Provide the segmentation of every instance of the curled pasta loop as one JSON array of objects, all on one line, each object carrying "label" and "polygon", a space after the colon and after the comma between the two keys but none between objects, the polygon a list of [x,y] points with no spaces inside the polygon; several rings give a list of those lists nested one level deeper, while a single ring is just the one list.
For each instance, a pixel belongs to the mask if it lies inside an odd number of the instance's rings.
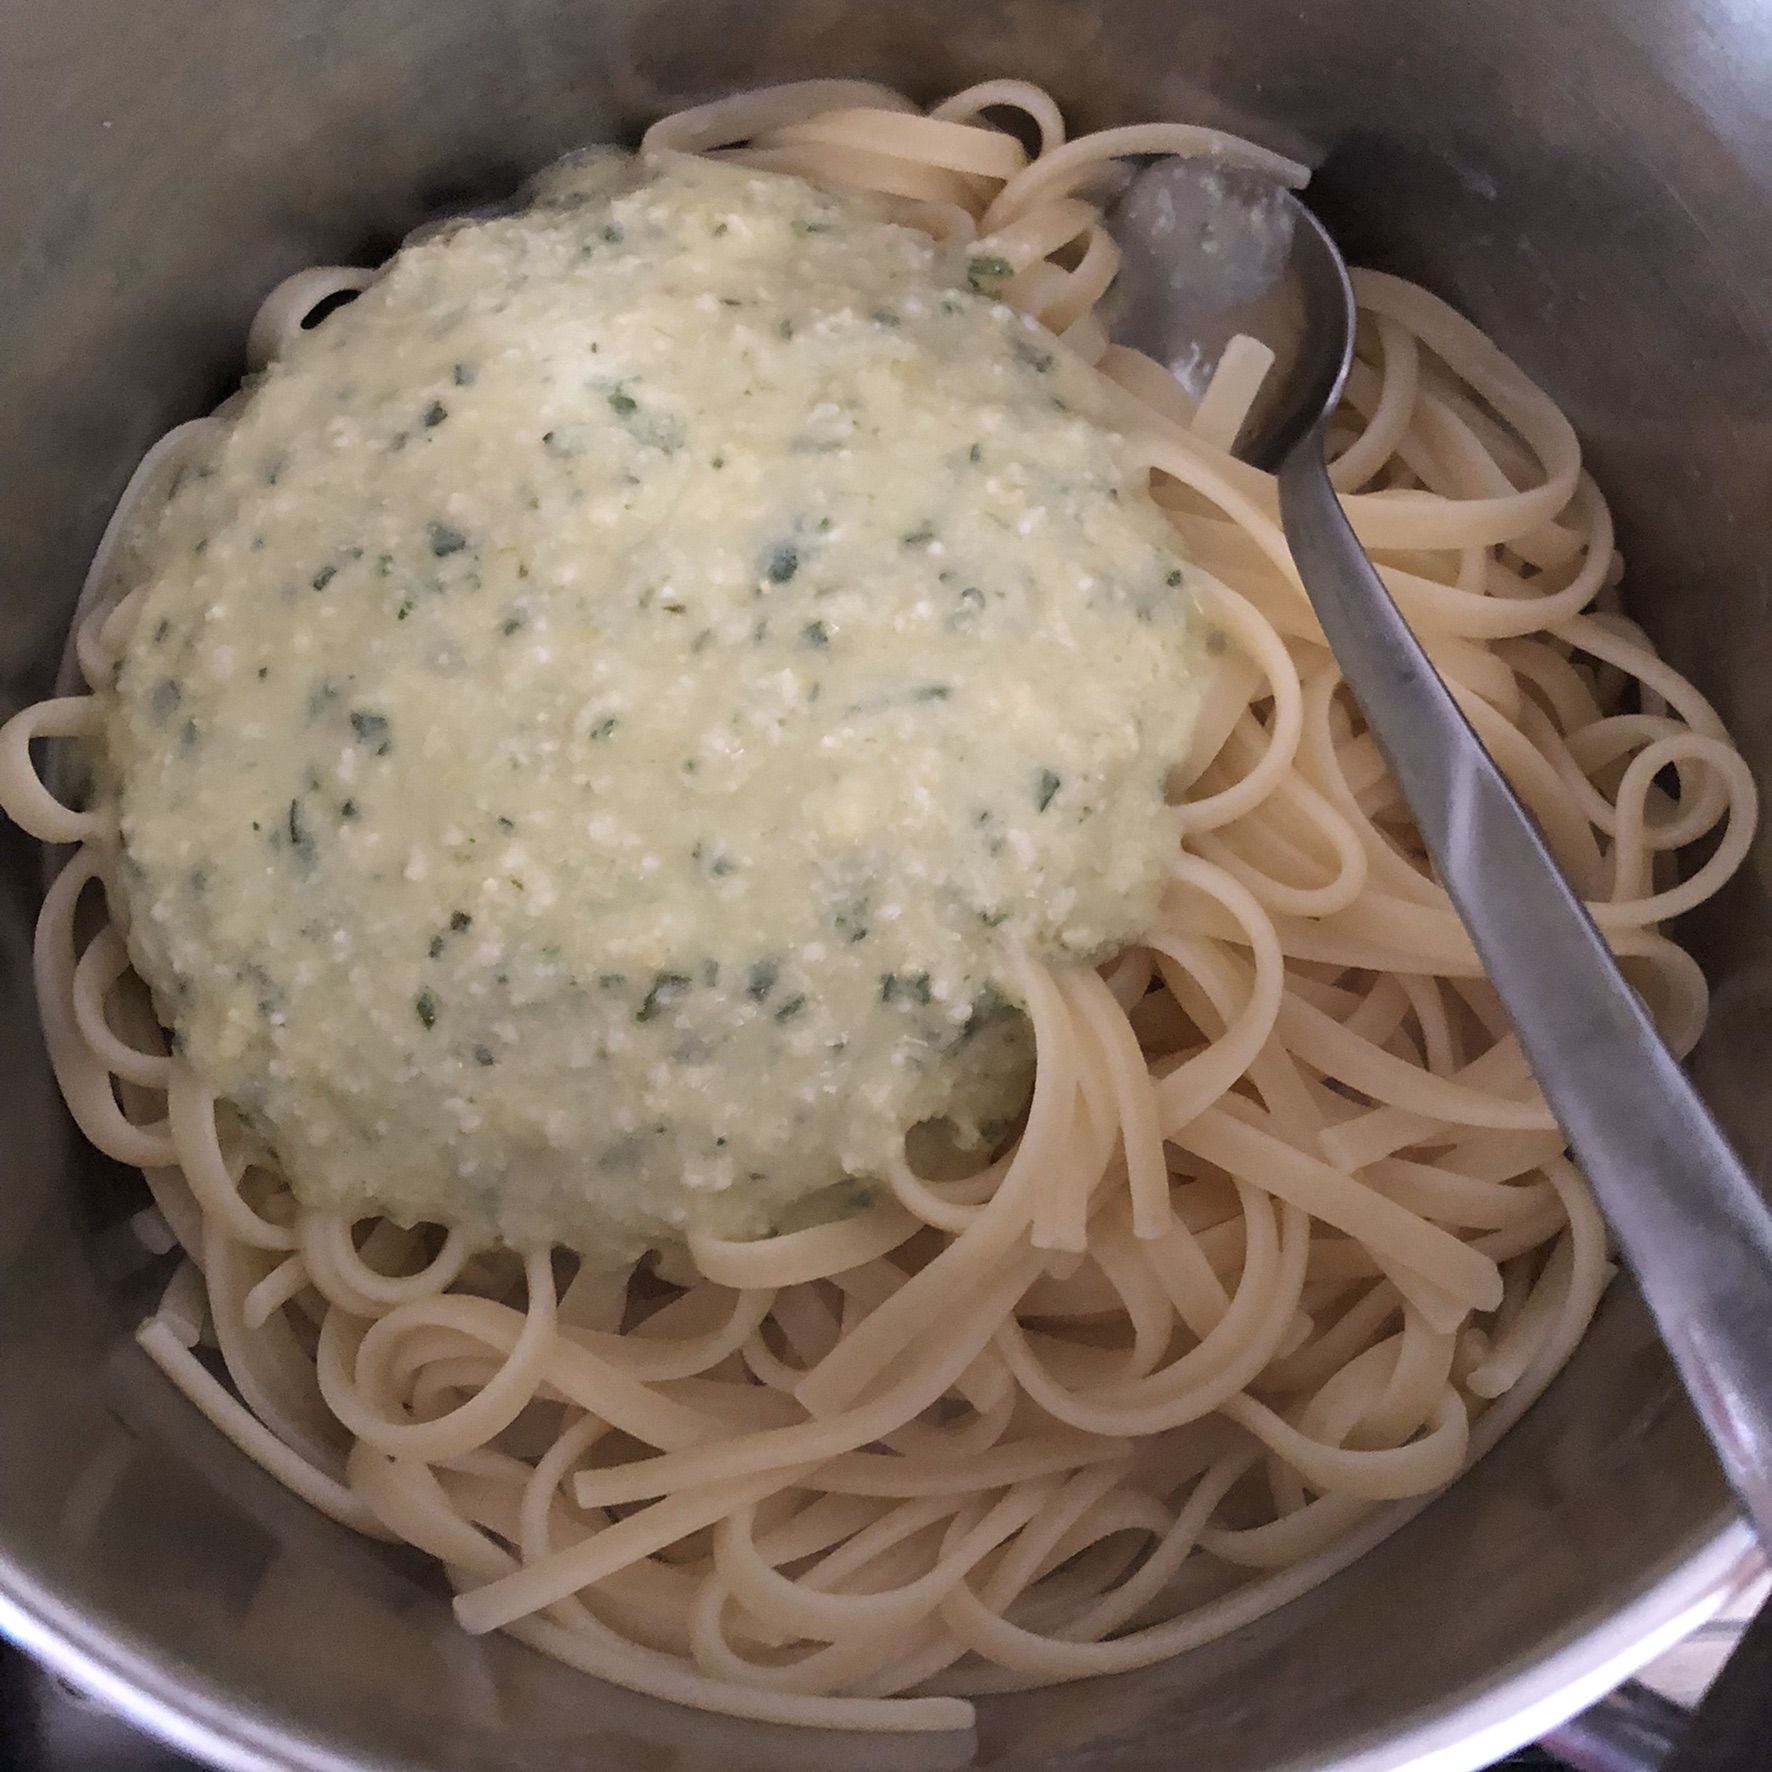
[{"label": "curled pasta loop", "polygon": [[257,1249],[288,1251],[297,1247],[298,1233],[291,1227],[268,1220],[247,1203],[239,1188],[249,1165],[243,1152],[223,1153],[216,1120],[217,1097],[201,1083],[189,1065],[174,1059],[170,1069],[167,1089],[169,1130],[179,1163],[207,1216],[237,1240]]},{"label": "curled pasta loop", "polygon": [[71,999],[76,1026],[91,1052],[108,1071],[125,1080],[145,1088],[165,1090],[173,1062],[164,1052],[145,1052],[119,1037],[112,1027],[104,1008],[111,989],[129,972],[130,962],[121,934],[113,924],[99,933],[82,955],[74,971]]},{"label": "curled pasta loop", "polygon": [[414,1307],[404,1303],[376,1321],[360,1338],[354,1353],[354,1372],[347,1363],[342,1313],[330,1313],[322,1327],[317,1368],[320,1386],[329,1407],[357,1438],[393,1455],[432,1460],[490,1439],[514,1421],[533,1394],[554,1340],[555,1289],[546,1252],[529,1254],[524,1263],[529,1299],[522,1332],[497,1374],[457,1408],[431,1421],[393,1420],[373,1406],[376,1367],[403,1331],[403,1315]]},{"label": "curled pasta loop", "polygon": [[1062,199],[1036,209],[999,232],[979,239],[979,250],[1002,258],[1016,274],[1089,235],[1096,229],[1098,213],[1093,205],[1074,199]]},{"label": "curled pasta loop", "polygon": [[353,1242],[351,1220],[343,1213],[312,1213],[305,1215],[303,1245],[311,1248],[307,1227],[313,1226],[313,1238],[326,1244],[329,1264],[357,1296],[376,1305],[395,1305],[440,1294],[458,1278],[473,1252],[473,1242],[460,1227],[450,1227],[435,1255],[417,1271],[403,1275],[387,1275],[371,1267]]},{"label": "curled pasta loop", "polygon": [[[1700,759],[1723,780],[1729,801],[1729,818],[1721,840],[1703,865],[1678,885],[1661,892],[1589,903],[1589,910],[1604,933],[1656,924],[1678,917],[1710,897],[1738,870],[1752,847],[1758,811],[1758,792],[1750,769],[1737,751],[1697,734],[1657,741],[1634,758],[1620,786],[1619,803],[1622,814],[1628,808],[1627,833],[1641,832],[1644,802],[1655,774],[1666,765],[1684,758]],[[1630,865],[1629,836],[1621,838],[1615,889],[1641,886],[1644,867]]]},{"label": "curled pasta loop", "polygon": [[149,1172],[176,1166],[175,1146],[166,1122],[140,1126],[119,1106],[112,1074],[81,1034],[75,1002],[78,957],[74,924],[87,887],[100,878],[100,860],[91,847],[85,847],[68,860],[46,893],[33,939],[33,978],[50,1059],[65,1101],[81,1131],[98,1148],[119,1162],[137,1165]]},{"label": "curled pasta loop", "polygon": [[258,372],[284,356],[310,323],[315,311],[339,296],[354,295],[368,288],[375,278],[375,272],[349,266],[316,266],[298,272],[278,284],[260,304],[247,336],[246,357],[249,369]]},{"label": "curled pasta loop", "polygon": [[43,783],[30,757],[29,746],[36,739],[92,739],[99,731],[102,713],[97,697],[82,694],[29,704],[0,727],[0,795],[9,813],[29,834],[46,843],[66,844],[83,843],[107,834],[111,824],[103,811],[76,811],[63,805]]},{"label": "curled pasta loop", "polygon": [[[1247,1000],[1234,1018],[1225,1012],[1223,1035],[1161,1076],[1156,1092],[1163,1133],[1169,1139],[1222,1097],[1248,1069],[1268,1041],[1276,1023],[1284,991],[1284,961],[1273,927],[1248,889],[1221,868],[1184,852],[1171,864],[1177,881],[1225,908],[1252,949],[1254,972]],[[1167,930],[1147,940],[1153,952],[1198,976],[1209,963],[1198,944],[1181,933]]]},{"label": "curled pasta loop", "polygon": [[[1356,297],[1362,307],[1403,322],[1479,396],[1504,417],[1536,455],[1543,477],[1538,487],[1493,497],[1446,500],[1424,492],[1392,491],[1353,495],[1343,503],[1357,536],[1368,550],[1401,547],[1528,546],[1533,531],[1550,524],[1570,504],[1580,473],[1580,447],[1568,419],[1484,334],[1454,311],[1398,278],[1363,269],[1353,275]],[[1578,544],[1564,532],[1548,543],[1546,562],[1567,556]]]},{"label": "curled pasta loop", "polygon": [[[1009,1159],[1000,1160],[964,1183],[940,1185],[925,1181],[915,1173],[904,1154],[896,1151],[887,1157],[885,1175],[899,1204],[917,1221],[952,1233],[963,1231],[981,1215],[983,1203],[992,1193],[1009,1166]],[[962,1196],[976,1193],[979,1197],[975,1202]]]},{"label": "curled pasta loop", "polygon": [[267,1312],[261,1323],[248,1322],[245,1305],[254,1288],[278,1266],[277,1254],[234,1238],[212,1217],[204,1222],[202,1274],[208,1305],[208,1320],[232,1383],[253,1413],[309,1464],[330,1474],[338,1472],[344,1432],[322,1399],[312,1360],[283,1314]]},{"label": "curled pasta loop", "polygon": [[1358,490],[1390,460],[1402,442],[1415,408],[1419,377],[1419,349],[1415,334],[1382,313],[1376,317],[1381,359],[1376,397],[1368,402],[1361,400],[1361,377],[1351,376],[1347,394],[1348,403],[1363,406],[1365,423],[1353,441],[1328,464],[1332,484],[1340,494]]},{"label": "curled pasta loop", "polygon": [[1315,868],[1315,861],[1293,836],[1277,829],[1279,818],[1249,825],[1239,820],[1227,829],[1195,832],[1192,841],[1196,852],[1216,862],[1246,886],[1264,906],[1293,916],[1326,916],[1347,908],[1364,890],[1370,871],[1369,857],[1354,826],[1294,771],[1284,779],[1271,804],[1273,812],[1287,819],[1295,832],[1300,826],[1321,836],[1334,856],[1334,872],[1326,882],[1313,886],[1294,885],[1261,866],[1251,851],[1265,861],[1299,871]]},{"label": "curled pasta loop", "polygon": [[972,122],[990,108],[1011,108],[1021,111],[1035,122],[1040,134],[1040,156],[1048,155],[1065,144],[1066,126],[1059,107],[1044,90],[1030,82],[1012,79],[997,79],[978,83],[959,92],[932,108],[928,114],[933,119],[965,123]]},{"label": "curled pasta loop", "polygon": [[1221,622],[1259,665],[1272,692],[1273,707],[1260,760],[1229,785],[1200,798],[1187,800],[1177,809],[1182,835],[1215,829],[1245,815],[1276,790],[1296,756],[1303,728],[1303,695],[1298,673],[1277,635],[1228,587],[1195,577],[1195,592],[1206,615]]},{"label": "curled pasta loop", "polygon": [[1249,166],[1294,189],[1305,184],[1309,172],[1297,162],[1238,138],[1198,125],[1159,123],[1111,129],[1073,140],[1040,156],[998,193],[980,222],[985,233],[993,232],[1026,211],[1034,202],[1069,195],[1116,160],[1132,155],[1155,154],[1210,158],[1227,164]]},{"label": "curled pasta loop", "polygon": [[864,1593],[830,1593],[783,1577],[759,1555],[750,1536],[753,1509],[737,1510],[723,1518],[715,1532],[715,1567],[735,1597],[762,1616],[778,1617],[801,1635],[834,1641],[861,1628],[900,1629],[932,1610],[942,1596],[985,1556],[1032,1518],[1046,1499],[1052,1479],[1014,1486],[930,1571],[899,1589]]}]

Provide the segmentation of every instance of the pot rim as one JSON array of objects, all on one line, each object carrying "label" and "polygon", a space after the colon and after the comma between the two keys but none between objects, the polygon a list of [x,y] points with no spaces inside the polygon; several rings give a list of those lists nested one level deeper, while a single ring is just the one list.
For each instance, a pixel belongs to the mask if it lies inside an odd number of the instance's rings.
[{"label": "pot rim", "polygon": [[[1474,1772],[1548,1732],[1596,1702],[1706,1621],[1759,1565],[1758,1544],[1744,1520],[1727,1515],[1690,1555],[1627,1603],[1521,1670],[1377,1742],[1315,1765],[1314,1772]],[[352,1758],[308,1734],[275,1723],[204,1681],[180,1679],[174,1667],[131,1633],[106,1629],[66,1603],[17,1565],[0,1556],[0,1633],[89,1697],[172,1748],[229,1772],[362,1772],[399,1763]]]}]

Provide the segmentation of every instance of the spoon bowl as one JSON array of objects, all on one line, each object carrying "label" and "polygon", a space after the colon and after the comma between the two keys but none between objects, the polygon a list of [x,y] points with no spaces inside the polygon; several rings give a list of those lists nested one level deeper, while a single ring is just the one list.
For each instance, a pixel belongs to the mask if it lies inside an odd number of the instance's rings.
[{"label": "spoon bowl", "polygon": [[1196,400],[1203,397],[1233,337],[1252,337],[1274,352],[1274,360],[1235,439],[1235,454],[1252,465],[1276,473],[1285,457],[1339,400],[1353,356],[1355,302],[1345,263],[1322,223],[1293,193],[1248,169],[1170,156],[1152,161],[1131,180],[1108,212],[1108,224],[1123,257],[1111,296],[1113,337],[1161,362]]}]

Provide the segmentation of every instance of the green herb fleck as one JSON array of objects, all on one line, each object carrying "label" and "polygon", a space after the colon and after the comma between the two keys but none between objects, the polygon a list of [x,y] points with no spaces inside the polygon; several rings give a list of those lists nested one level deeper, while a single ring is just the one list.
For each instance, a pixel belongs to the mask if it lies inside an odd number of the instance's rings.
[{"label": "green herb fleck", "polygon": [[928,1006],[932,999],[930,977],[927,972],[903,975],[891,973],[882,975],[880,1001],[887,1004],[902,999]]},{"label": "green herb fleck", "polygon": [[796,994],[779,1007],[774,1013],[773,1019],[778,1024],[784,1024],[795,1018],[804,1010],[807,1000],[803,994]]},{"label": "green herb fleck", "polygon": [[467,546],[466,537],[459,531],[443,523],[434,520],[428,523],[427,530],[430,550],[434,557],[442,558],[464,550]]},{"label": "green herb fleck", "polygon": [[685,996],[692,987],[691,979],[679,973],[662,972],[657,974],[635,1018],[638,1022],[645,1023],[651,1021]]},{"label": "green herb fleck", "polygon": [[453,380],[455,385],[459,387],[465,387],[473,385],[477,372],[475,365],[464,362],[457,362],[453,368]]},{"label": "green herb fleck", "polygon": [[638,409],[638,402],[621,387],[618,386],[607,395],[608,404],[617,417],[624,419],[633,415]]},{"label": "green herb fleck", "polygon": [[386,717],[365,710],[353,710],[349,717],[351,726],[357,739],[364,744],[374,746],[376,756],[386,756],[392,749],[390,724]]},{"label": "green herb fleck", "polygon": [[820,649],[827,647],[829,640],[828,630],[824,622],[816,620],[805,625],[801,630],[800,639],[810,647]]},{"label": "green herb fleck", "polygon": [[336,565],[328,564],[318,570],[310,580],[311,586],[315,591],[324,591],[336,575]]},{"label": "green herb fleck", "polygon": [[449,415],[447,407],[440,401],[434,401],[423,415],[423,425],[427,428],[435,428],[446,420]]},{"label": "green herb fleck", "polygon": [[774,989],[779,979],[779,964],[771,958],[754,963],[749,970],[745,989],[747,997],[754,1002],[760,1002],[767,998]]},{"label": "green herb fleck", "polygon": [[954,1044],[962,1047],[984,1030],[1006,1018],[1021,1013],[991,984],[986,984],[971,1003],[968,1016]]},{"label": "green herb fleck", "polygon": [[420,992],[415,1000],[414,1007],[418,1019],[426,1030],[434,1028],[438,1015],[438,1003],[433,993],[427,988]]},{"label": "green herb fleck", "polygon": [[477,1064],[483,1067],[490,1067],[496,1064],[496,1058],[490,1049],[484,1045],[476,1045],[473,1049],[473,1055]]},{"label": "green herb fleck", "polygon": [[766,574],[769,582],[778,585],[786,583],[793,579],[800,566],[800,559],[797,547],[791,543],[780,543],[772,550],[766,563]]},{"label": "green herb fleck", "polygon": [[449,921],[449,927],[452,932],[460,933],[466,930],[472,925],[472,915],[462,910],[457,910],[451,913]]},{"label": "green herb fleck", "polygon": [[1060,776],[1049,769],[1042,769],[1035,778],[1033,796],[1037,811],[1043,813],[1049,806],[1062,785]]},{"label": "green herb fleck", "polygon": [[995,255],[981,255],[970,258],[967,267],[968,283],[974,291],[983,294],[994,293],[997,288],[1014,274],[1014,268],[1007,258]]}]

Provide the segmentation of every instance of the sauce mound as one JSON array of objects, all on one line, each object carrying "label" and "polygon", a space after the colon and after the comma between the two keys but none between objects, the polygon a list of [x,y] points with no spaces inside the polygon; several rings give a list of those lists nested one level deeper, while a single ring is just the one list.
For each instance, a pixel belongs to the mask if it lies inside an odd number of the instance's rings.
[{"label": "sauce mound", "polygon": [[962,1145],[998,1137],[1024,1104],[1033,1051],[1003,975],[1007,941],[1049,958],[1098,959],[1151,924],[1175,841],[1163,784],[1186,750],[1204,676],[1204,639],[1166,523],[1137,487],[1121,442],[1091,419],[1091,375],[968,281],[968,263],[859,201],[705,160],[595,155],[554,169],[519,214],[457,225],[401,251],[360,299],[306,335],[263,378],[134,539],[142,607],[107,712],[105,782],[122,824],[114,884],[134,958],[190,1063],[258,1136],[307,1203],[624,1256],[689,1229],[754,1237],[855,1209],[909,1126],[946,1116]]}]

